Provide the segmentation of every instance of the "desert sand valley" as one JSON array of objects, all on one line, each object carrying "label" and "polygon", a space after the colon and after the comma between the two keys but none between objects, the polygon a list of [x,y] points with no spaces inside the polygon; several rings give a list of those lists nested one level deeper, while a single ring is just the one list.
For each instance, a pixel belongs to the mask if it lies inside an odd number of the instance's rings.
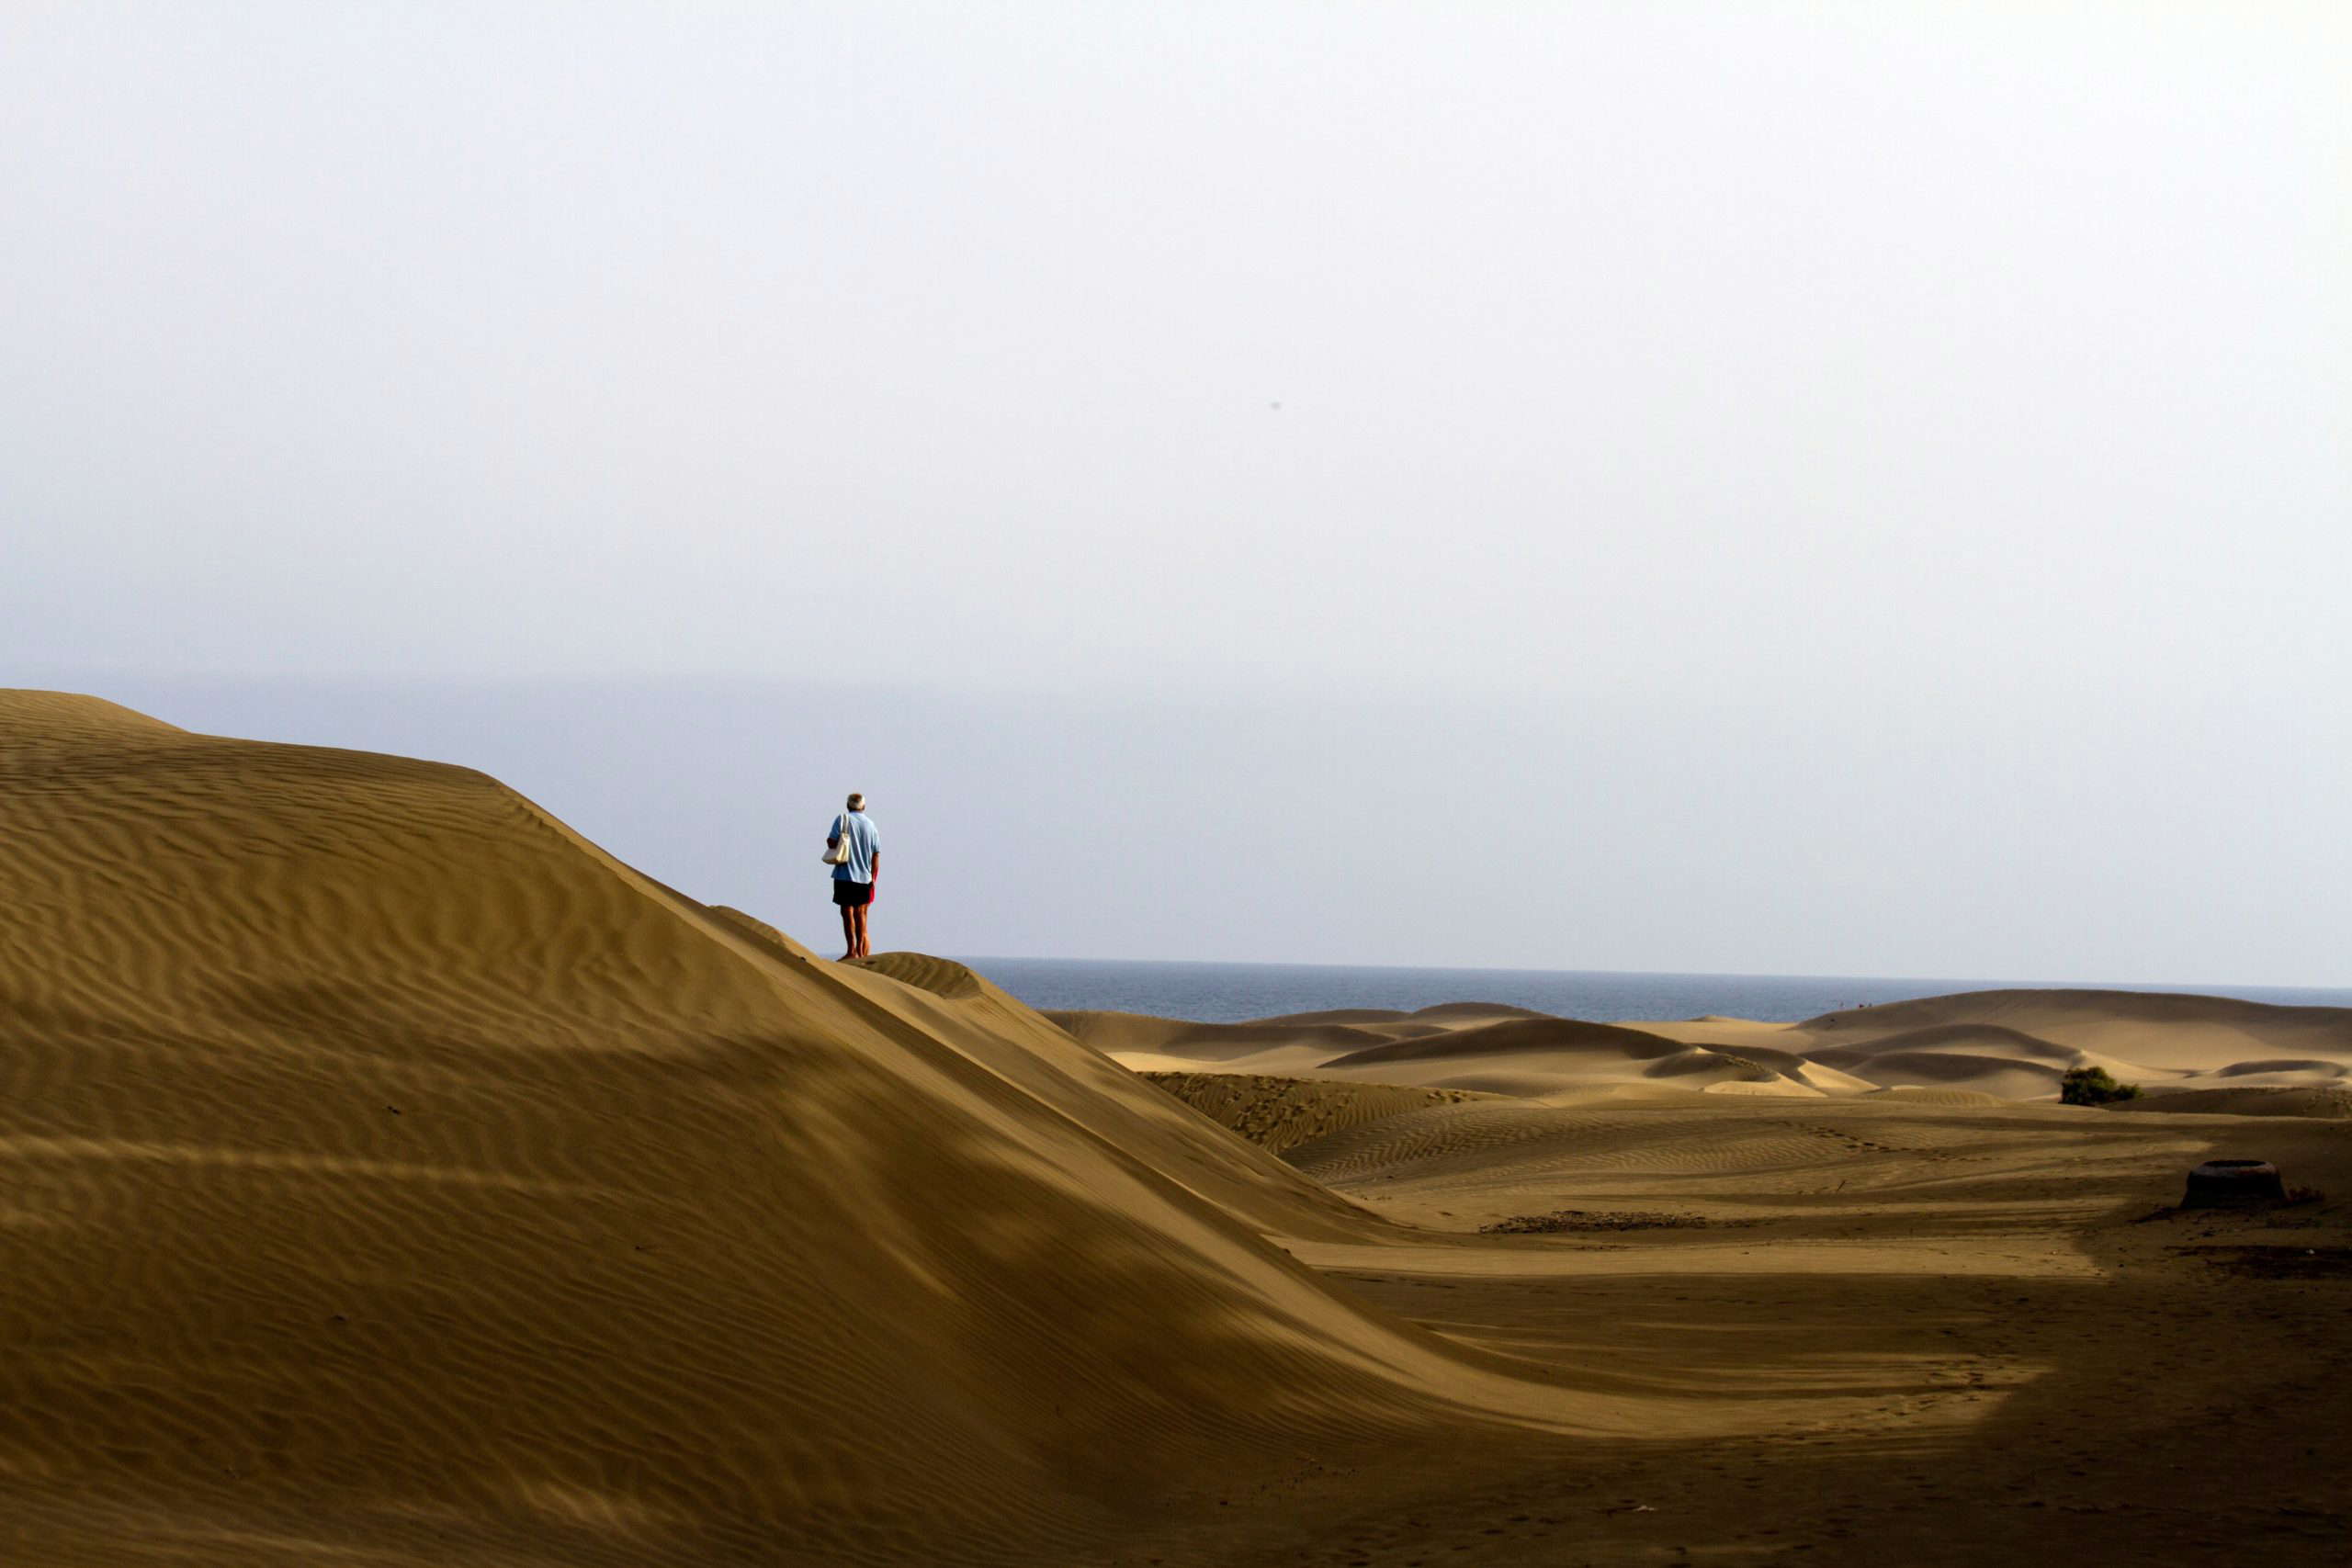
[{"label": "desert sand valley", "polygon": [[[1981,992],[1778,1024],[1713,1019],[1604,1026],[1478,1005],[1207,1025],[1114,1014],[1040,1015],[959,964],[899,953],[847,966],[631,870],[489,776],[437,762],[195,735],[89,696],[0,692],[0,1562],[27,1568],[848,1564],[1134,1565],[2342,1563],[2352,1551],[2352,1012],[2120,992]],[[2273,1160],[2299,1200],[2272,1209],[2173,1212],[2189,1167],[2217,1156]],[[2115,1109],[2056,1104],[2057,1076],[2091,1064],[2147,1090]]]}]

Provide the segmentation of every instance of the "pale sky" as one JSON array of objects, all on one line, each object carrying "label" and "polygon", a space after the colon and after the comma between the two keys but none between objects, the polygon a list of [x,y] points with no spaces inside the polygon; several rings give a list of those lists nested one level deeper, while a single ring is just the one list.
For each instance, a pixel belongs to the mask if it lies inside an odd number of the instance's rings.
[{"label": "pale sky", "polygon": [[89,687],[192,727],[425,752],[491,768],[664,879],[819,937],[793,842],[858,786],[908,852],[884,941],[958,952],[2349,986],[2352,635],[2352,7],[2325,4],[887,6],[17,4],[0,31],[0,682]]}]

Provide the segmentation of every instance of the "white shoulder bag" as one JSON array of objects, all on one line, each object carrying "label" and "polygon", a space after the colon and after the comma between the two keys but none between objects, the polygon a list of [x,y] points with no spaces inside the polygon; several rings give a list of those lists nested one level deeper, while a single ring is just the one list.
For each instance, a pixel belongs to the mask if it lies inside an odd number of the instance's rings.
[{"label": "white shoulder bag", "polygon": [[850,859],[850,826],[847,817],[837,818],[837,835],[820,858],[823,864],[837,866],[847,863]]}]

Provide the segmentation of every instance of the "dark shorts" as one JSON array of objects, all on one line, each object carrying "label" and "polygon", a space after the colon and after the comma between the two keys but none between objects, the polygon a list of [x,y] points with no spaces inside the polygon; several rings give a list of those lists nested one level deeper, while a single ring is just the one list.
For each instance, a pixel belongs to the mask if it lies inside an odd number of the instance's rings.
[{"label": "dark shorts", "polygon": [[832,884],[834,905],[844,908],[862,907],[871,904],[874,890],[872,883],[862,883],[836,878]]}]

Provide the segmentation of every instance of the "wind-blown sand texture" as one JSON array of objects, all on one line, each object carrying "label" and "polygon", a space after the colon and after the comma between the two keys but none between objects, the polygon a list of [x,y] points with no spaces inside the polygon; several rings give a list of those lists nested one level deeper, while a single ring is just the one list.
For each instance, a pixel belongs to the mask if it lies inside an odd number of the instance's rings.
[{"label": "wind-blown sand texture", "polygon": [[1434,1089],[1226,1073],[1148,1073],[1141,1076],[1219,1124],[1274,1154],[1361,1125],[1413,1111],[1501,1098],[1461,1089]]},{"label": "wind-blown sand texture", "polygon": [[[439,763],[192,735],[88,697],[0,693],[0,1557],[8,1564],[1207,1564],[2082,1561],[2337,1562],[2346,1521],[2335,1399],[2346,1372],[2343,1203],[2138,1224],[2198,1158],[2256,1148],[2301,1183],[2352,1191],[2352,1124],[2300,1116],[2118,1115],[1874,1083],[1813,1056],[1967,1021],[2128,1062],[2136,1036],[2085,1001],[2000,1017],[1601,1030],[1487,1008],[1271,1022],[1246,1037],[1159,1021],[1077,1019],[1068,1032],[958,965],[906,953],[843,966],[632,872],[490,778]],[[1275,1156],[1110,1060],[1105,1039],[1206,1072],[1286,1052],[1332,1057],[1423,1043],[1273,1094],[1330,1124]],[[1481,1236],[1479,1224],[1564,1209],[1672,1213],[1741,1227]],[[2334,1061],[2327,1019],[2233,1060]],[[1469,1074],[1545,1095],[1476,1099],[1418,1078]],[[2277,1245],[2313,1262],[2251,1278],[2242,1249]],[[2165,1063],[2197,1077],[2184,1033]]]}]

